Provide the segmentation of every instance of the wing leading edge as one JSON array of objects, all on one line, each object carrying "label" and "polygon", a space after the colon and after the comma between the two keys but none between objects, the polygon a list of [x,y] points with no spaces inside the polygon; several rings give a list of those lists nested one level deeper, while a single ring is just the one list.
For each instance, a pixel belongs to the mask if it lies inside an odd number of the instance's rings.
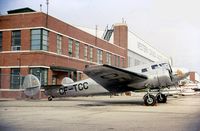
[{"label": "wing leading edge", "polygon": [[84,72],[86,74],[95,81],[106,89],[111,92],[119,92],[130,91],[134,89],[130,87],[128,87],[128,84],[136,82],[141,82],[147,79],[147,76],[146,76],[142,74],[137,73],[129,71],[128,71],[124,69],[119,68],[104,64],[105,65],[102,65],[92,66],[85,69]]}]

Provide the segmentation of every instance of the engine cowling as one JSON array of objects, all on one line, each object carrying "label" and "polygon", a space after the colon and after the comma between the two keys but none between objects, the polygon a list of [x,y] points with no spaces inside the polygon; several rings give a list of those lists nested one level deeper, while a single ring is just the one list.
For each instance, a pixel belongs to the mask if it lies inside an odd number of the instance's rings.
[{"label": "engine cowling", "polygon": [[150,76],[148,83],[151,87],[155,88],[159,88],[166,87],[172,84],[171,75],[169,71],[165,69],[157,69],[156,73],[155,73],[151,75]]}]

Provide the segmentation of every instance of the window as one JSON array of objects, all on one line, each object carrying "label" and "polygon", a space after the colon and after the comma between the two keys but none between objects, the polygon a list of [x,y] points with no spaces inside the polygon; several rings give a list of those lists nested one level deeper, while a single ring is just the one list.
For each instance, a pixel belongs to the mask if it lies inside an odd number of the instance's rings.
[{"label": "window", "polygon": [[122,60],[122,67],[125,67],[125,62],[123,57]]},{"label": "window", "polygon": [[0,51],[2,51],[2,32],[0,32]]},{"label": "window", "polygon": [[114,55],[114,66],[117,66],[117,57],[118,56]]},{"label": "window", "polygon": [[57,83],[57,77],[58,76],[54,75],[52,77],[52,85],[56,85]]},{"label": "window", "polygon": [[71,58],[73,55],[73,51],[72,53],[73,49],[72,47],[73,47],[72,43],[73,45],[73,41],[74,40],[70,39],[68,41],[68,54]]},{"label": "window", "polygon": [[86,44],[84,47],[84,60],[87,60],[87,56],[88,52],[87,49],[88,51],[88,46]]},{"label": "window", "polygon": [[157,63],[156,65],[152,65],[151,68],[154,69],[158,68],[158,67]]},{"label": "window", "polygon": [[102,56],[103,51],[99,49],[97,49],[97,62],[98,64],[102,64],[103,63]]},{"label": "window", "polygon": [[15,68],[11,69],[11,74],[10,87],[12,89],[19,89],[20,87],[20,68]]},{"label": "window", "polygon": [[46,50],[47,52],[48,48],[48,31],[44,30],[42,30],[42,50]]},{"label": "window", "polygon": [[118,67],[120,66],[120,56],[118,56],[114,55],[114,65]]},{"label": "window", "polygon": [[57,52],[58,54],[62,54],[62,36],[61,35],[57,35]]},{"label": "window", "polygon": [[31,50],[46,50],[47,52],[48,48],[48,31],[43,29],[32,29],[31,32]]},{"label": "window", "polygon": [[1,69],[0,67],[0,88],[2,87],[1,83],[2,85],[2,80],[1,76],[2,78]]},{"label": "window", "polygon": [[80,43],[77,41],[76,40],[75,47],[76,45],[75,50],[75,57],[78,58],[79,58],[79,47]]},{"label": "window", "polygon": [[140,71],[144,73],[145,72],[147,72],[147,68],[145,68]]},{"label": "window", "polygon": [[111,65],[111,54],[110,53],[106,53],[106,64]]},{"label": "window", "polygon": [[160,65],[160,67],[165,66],[168,64],[166,63],[162,63],[158,65]]},{"label": "window", "polygon": [[47,72],[48,74],[48,69],[44,68],[31,68],[30,71],[30,73],[34,75],[38,78],[41,83],[41,85],[47,85],[48,84],[48,80],[47,82],[48,78],[47,76],[48,76]]},{"label": "window", "polygon": [[12,31],[12,39],[11,50],[14,51],[22,49],[21,48],[21,31]]},{"label": "window", "polygon": [[118,58],[117,62],[118,60],[117,66],[120,67],[120,56],[117,56],[117,60]]},{"label": "window", "polygon": [[90,62],[93,62],[93,47],[90,47]]}]

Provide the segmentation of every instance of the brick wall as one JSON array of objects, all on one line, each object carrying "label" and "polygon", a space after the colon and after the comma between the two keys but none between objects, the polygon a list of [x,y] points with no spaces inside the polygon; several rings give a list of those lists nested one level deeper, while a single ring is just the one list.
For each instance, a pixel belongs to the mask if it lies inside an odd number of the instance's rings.
[{"label": "brick wall", "polygon": [[[112,63],[114,66],[114,62],[113,55],[121,55],[120,62],[122,66],[122,57],[126,58],[124,67],[127,67],[127,32],[127,27],[125,24],[119,25],[114,26],[114,45],[107,42],[83,31],[75,27],[57,19],[51,16],[48,16],[48,21],[46,26],[47,15],[46,14],[39,12],[34,13],[13,14],[12,15],[0,16],[0,29],[3,33],[3,52],[0,52],[0,67],[6,67],[1,69],[1,74],[10,74],[11,69],[7,67],[16,67],[20,68],[20,75],[27,75],[29,72],[29,66],[44,66],[49,67],[53,65],[56,66],[61,66],[65,67],[74,68],[81,71],[85,68],[85,65],[94,64],[97,60],[97,48],[108,51],[113,53],[112,56]],[[49,36],[48,40],[49,50],[47,51],[31,51],[31,31],[34,27],[39,28],[47,29],[49,32]],[[7,52],[11,50],[11,35],[13,30],[21,30],[21,50],[18,52]],[[80,50],[79,55],[80,53],[79,59],[68,57],[68,40],[69,38],[73,39],[73,56],[75,56],[75,41],[81,42],[79,46]],[[57,34],[62,34],[62,55],[57,54]],[[0,92],[2,97],[16,97],[22,94],[18,92],[11,92]],[[88,44],[88,61],[84,61],[84,48],[85,44]],[[48,68],[48,84],[52,84],[52,75],[55,73]],[[91,44],[93,47],[93,63],[89,63],[90,57],[90,49]],[[107,52],[103,51],[103,63],[107,62],[106,61],[106,53]],[[61,83],[61,79],[64,77],[63,74],[58,74],[61,78],[57,80]],[[9,88],[9,82],[1,87],[5,88]],[[10,81],[9,77],[1,79],[2,81]]]}]

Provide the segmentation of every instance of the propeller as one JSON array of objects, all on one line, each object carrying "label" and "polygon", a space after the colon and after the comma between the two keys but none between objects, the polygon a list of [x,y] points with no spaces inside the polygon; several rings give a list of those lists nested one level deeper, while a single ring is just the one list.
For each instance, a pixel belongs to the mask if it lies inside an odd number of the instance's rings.
[{"label": "propeller", "polygon": [[41,85],[39,79],[35,76],[31,74],[30,74],[26,76],[25,76],[22,87],[24,89],[24,93],[28,96],[31,97],[37,94],[40,90]]}]

